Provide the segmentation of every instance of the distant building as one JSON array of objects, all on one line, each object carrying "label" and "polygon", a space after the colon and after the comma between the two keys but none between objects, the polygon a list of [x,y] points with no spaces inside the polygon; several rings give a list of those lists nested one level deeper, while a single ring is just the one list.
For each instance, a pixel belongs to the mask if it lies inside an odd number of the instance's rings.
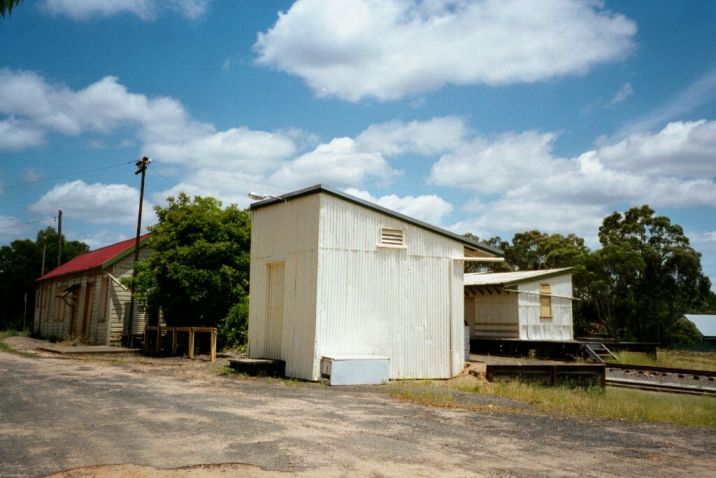
[{"label": "distant building", "polygon": [[471,273],[465,275],[465,321],[469,325],[471,338],[573,341],[572,293],[571,268],[542,270],[496,273]]},{"label": "distant building", "polygon": [[319,185],[252,204],[252,223],[249,330],[249,353],[251,357],[285,360],[287,376],[311,380],[321,379],[323,360],[334,360],[344,370],[353,369],[351,380],[360,381],[363,366],[374,359],[385,362],[386,378],[448,378],[462,372],[464,363],[463,265],[466,259],[495,259],[501,251],[327,187]]},{"label": "distant building", "polygon": [[694,314],[685,314],[684,317],[695,325],[697,329],[703,338],[703,342],[709,344],[716,345],[716,315]]},{"label": "distant building", "polygon": [[[130,291],[121,282],[121,278],[132,276],[135,239],[130,239],[80,255],[39,278],[37,282],[33,331],[43,337],[60,339],[77,338],[94,345],[120,345],[123,335],[127,335],[127,325],[130,297]],[[147,316],[135,305],[132,331],[134,335],[143,334]],[[151,251],[144,245],[149,233],[140,238],[140,260],[147,257]]]}]

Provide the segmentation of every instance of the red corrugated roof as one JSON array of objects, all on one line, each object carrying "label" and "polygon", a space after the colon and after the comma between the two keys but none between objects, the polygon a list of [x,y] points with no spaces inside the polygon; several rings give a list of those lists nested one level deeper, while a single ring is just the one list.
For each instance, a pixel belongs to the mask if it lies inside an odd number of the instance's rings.
[{"label": "red corrugated roof", "polygon": [[[65,275],[75,273],[100,267],[104,263],[134,247],[136,238],[125,240],[78,256],[66,263],[49,272],[38,279],[40,281]],[[151,235],[148,233],[139,237],[141,242]]]}]

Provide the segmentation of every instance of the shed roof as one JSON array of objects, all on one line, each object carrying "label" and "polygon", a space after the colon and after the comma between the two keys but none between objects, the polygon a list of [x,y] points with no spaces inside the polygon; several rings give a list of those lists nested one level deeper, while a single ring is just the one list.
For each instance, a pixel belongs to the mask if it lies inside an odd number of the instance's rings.
[{"label": "shed roof", "polygon": [[[109,266],[127,255],[134,249],[135,237],[85,253],[78,256],[47,273],[37,280],[40,281],[80,272],[96,268]],[[140,242],[143,242],[151,235],[148,233],[140,236]]]},{"label": "shed roof", "polygon": [[716,337],[716,315],[694,314],[685,314],[685,317],[694,324],[701,334],[705,337]]},{"label": "shed roof", "polygon": [[283,195],[269,198],[250,204],[251,211],[318,193],[325,193],[355,204],[403,221],[429,231],[457,241],[469,246],[496,256],[503,256],[503,251],[480,242],[472,240],[466,237],[446,230],[413,218],[356,197],[341,191],[322,184],[318,184],[307,188],[287,193]]},{"label": "shed roof", "polygon": [[551,269],[528,271],[507,272],[495,273],[468,273],[464,275],[464,286],[479,286],[496,285],[507,286],[536,279],[545,278],[553,276],[561,275],[573,268],[569,267],[567,268]]}]

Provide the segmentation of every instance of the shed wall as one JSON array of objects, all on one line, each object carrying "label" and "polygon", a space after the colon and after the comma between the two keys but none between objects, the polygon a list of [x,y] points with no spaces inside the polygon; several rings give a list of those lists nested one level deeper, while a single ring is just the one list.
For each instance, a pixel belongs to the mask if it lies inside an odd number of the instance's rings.
[{"label": "shed wall", "polygon": [[508,293],[501,287],[493,287],[491,292],[484,291],[481,293],[475,289],[475,297],[465,296],[465,320],[470,327],[471,337],[478,338],[519,338],[518,298],[516,293]]},{"label": "shed wall", "polygon": [[[320,213],[318,269],[318,299],[316,345],[311,380],[319,377],[320,356],[351,355],[380,355],[390,357],[390,378],[447,378],[463,369],[463,264],[451,259],[463,255],[463,244],[410,224],[326,194],[320,194]],[[382,227],[403,229],[406,248],[378,247]]]},{"label": "shed wall", "polygon": [[[123,336],[126,332],[125,327],[128,318],[131,293],[129,289],[109,279],[108,284],[107,308],[108,330],[109,337],[107,342],[111,345],[120,345]],[[126,278],[131,278],[133,272],[134,254],[130,254],[111,266],[109,272],[120,281]],[[139,304],[135,302],[135,307],[133,316],[132,335],[138,335],[143,334],[148,318],[147,314],[142,311]],[[144,260],[151,254],[151,250],[146,246],[139,249],[139,261]]]},{"label": "shed wall", "polygon": [[[523,293],[519,294],[520,339],[539,340],[573,340],[572,300],[566,297],[572,297],[572,288],[571,273],[518,284],[518,290]],[[552,319],[540,319],[540,284],[550,284],[552,297]]]},{"label": "shed wall", "polygon": [[267,324],[268,310],[268,264],[283,262],[284,287],[280,358],[286,361],[286,374],[293,377],[309,379],[317,379],[313,372],[314,364],[318,246],[319,195],[311,195],[305,197],[259,209],[252,214],[252,227],[250,281],[249,342],[249,356],[254,357],[265,357],[272,353],[268,348]]}]

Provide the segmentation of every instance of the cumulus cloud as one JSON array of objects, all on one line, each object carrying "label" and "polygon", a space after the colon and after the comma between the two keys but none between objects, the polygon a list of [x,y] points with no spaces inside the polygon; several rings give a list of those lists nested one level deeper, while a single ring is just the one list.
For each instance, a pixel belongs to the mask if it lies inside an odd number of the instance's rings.
[{"label": "cumulus cloud", "polygon": [[192,137],[213,132],[211,125],[193,121],[179,101],[168,97],[149,98],[144,95],[129,92],[116,77],[105,77],[83,89],[75,91],[64,86],[50,83],[34,72],[0,69],[0,113],[6,114],[42,131],[49,130],[68,135],[77,135],[88,131],[107,132],[124,125],[131,124],[138,126],[144,139],[158,141],[180,137]]},{"label": "cumulus cloud", "polygon": [[415,121],[409,122],[393,121],[369,126],[366,130],[359,134],[356,139],[357,147],[361,150],[380,153],[387,156],[392,156],[410,153],[429,155],[451,150],[459,146],[469,131],[463,119],[455,117],[440,117],[425,121]]},{"label": "cumulus cloud", "polygon": [[656,134],[644,133],[635,133],[614,144],[599,148],[598,155],[605,164],[614,168],[651,175],[672,175],[696,178],[703,177],[716,177],[716,121],[701,120],[688,122],[672,122]]},{"label": "cumulus cloud", "polygon": [[[55,186],[41,197],[38,201],[30,206],[30,211],[37,213],[49,215],[56,213],[57,209],[62,209],[65,216],[73,221],[83,221],[95,224],[113,224],[128,225],[136,223],[139,191],[135,188],[122,184],[104,184],[100,183],[88,184],[81,180],[76,180]],[[145,212],[143,221],[146,225],[156,222],[150,203],[145,203],[143,208]]]},{"label": "cumulus cloud", "polygon": [[44,136],[42,132],[30,125],[26,125],[13,119],[0,120],[0,151],[4,150],[9,151],[27,149],[25,148],[38,146],[44,143]]},{"label": "cumulus cloud", "polygon": [[[514,231],[533,227],[548,231],[563,231],[567,229],[593,239],[601,218],[611,210],[627,204],[648,203],[655,207],[674,207],[713,206],[716,202],[716,137],[713,132],[715,122],[704,121],[670,123],[657,133],[633,135],[622,141],[585,152],[573,158],[560,158],[552,152],[555,134],[537,132],[507,133],[491,138],[475,138],[454,151],[443,155],[433,166],[429,180],[439,185],[464,188],[479,194],[464,207],[475,217],[469,221],[453,224],[454,229],[463,232],[471,230],[482,235]],[[491,197],[491,201],[483,202],[480,197]]]},{"label": "cumulus cloud", "polygon": [[436,195],[406,196],[401,197],[394,194],[376,197],[366,191],[353,188],[348,188],[344,192],[359,198],[379,205],[417,219],[433,224],[441,224],[444,216],[448,214],[453,210],[453,206],[448,202]]},{"label": "cumulus cloud", "polygon": [[437,89],[447,84],[460,85],[529,83],[566,75],[584,74],[596,65],[621,60],[633,50],[633,38],[637,30],[635,23],[624,16],[604,9],[602,3],[590,1],[553,0],[536,3],[526,0],[423,1],[383,0],[299,0],[283,13],[269,30],[259,34],[254,47],[257,54],[257,62],[302,77],[318,96],[334,96],[351,101],[369,97],[381,100],[391,100]]},{"label": "cumulus cloud", "polygon": [[289,188],[302,186],[314,183],[326,183],[341,187],[358,185],[369,177],[384,180],[398,173],[392,169],[382,155],[375,153],[368,153],[357,150],[353,139],[345,137],[334,139],[328,143],[319,145],[314,150],[284,164],[270,177],[271,184],[279,184]]},{"label": "cumulus cloud", "polygon": [[52,14],[71,18],[75,20],[86,20],[111,16],[119,14],[132,14],[145,21],[154,20],[160,13],[167,11],[175,13],[192,20],[202,17],[207,9],[209,0],[45,0],[43,5],[46,10]]}]

